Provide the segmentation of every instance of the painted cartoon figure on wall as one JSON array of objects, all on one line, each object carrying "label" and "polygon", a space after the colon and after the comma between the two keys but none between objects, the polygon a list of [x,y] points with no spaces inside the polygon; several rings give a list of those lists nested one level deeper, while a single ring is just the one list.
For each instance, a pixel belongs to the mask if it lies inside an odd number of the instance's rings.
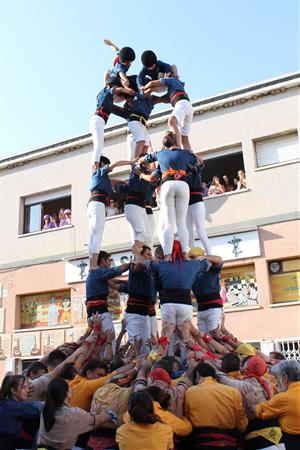
[{"label": "painted cartoon figure on wall", "polygon": [[48,311],[48,326],[53,326],[57,325],[58,321],[58,308],[57,308],[55,296],[52,296],[50,299],[50,303]]}]

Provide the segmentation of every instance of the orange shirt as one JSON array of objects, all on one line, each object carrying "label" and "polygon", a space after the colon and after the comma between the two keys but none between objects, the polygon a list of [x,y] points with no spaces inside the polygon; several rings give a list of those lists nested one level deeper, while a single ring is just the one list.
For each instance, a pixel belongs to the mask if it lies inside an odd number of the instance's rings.
[{"label": "orange shirt", "polygon": [[76,375],[74,379],[69,382],[69,386],[72,390],[72,397],[69,401],[70,406],[74,407],[78,407],[88,412],[90,411],[91,404],[93,396],[96,390],[102,386],[106,384],[111,374],[94,380],[89,380],[86,378],[79,375]]},{"label": "orange shirt", "polygon": [[234,388],[220,384],[213,377],[205,377],[202,383],[187,389],[185,399],[185,409],[186,415],[192,423],[193,427],[213,427],[232,430],[236,429],[242,432],[246,429],[248,422],[242,402],[242,398],[240,392]]},{"label": "orange shirt", "polygon": [[261,403],[256,408],[256,416],[262,419],[268,419],[273,417],[277,417],[281,428],[284,432],[295,435],[300,435],[300,381],[292,382],[288,387],[287,391],[279,393],[269,400]]},{"label": "orange shirt", "polygon": [[170,426],[159,422],[152,424],[140,424],[133,421],[123,425],[117,429],[115,441],[118,443],[120,450],[169,450],[174,448],[173,437],[173,432]]}]

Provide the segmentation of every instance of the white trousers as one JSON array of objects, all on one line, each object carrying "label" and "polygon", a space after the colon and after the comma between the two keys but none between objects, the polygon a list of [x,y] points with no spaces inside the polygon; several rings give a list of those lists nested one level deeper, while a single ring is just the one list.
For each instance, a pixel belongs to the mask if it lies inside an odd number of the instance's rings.
[{"label": "white trousers", "polygon": [[189,248],[195,247],[194,232],[194,224],[196,229],[198,236],[201,241],[207,255],[212,255],[212,247],[206,233],[205,226],[205,205],[203,201],[188,206],[187,219],[187,225],[189,236]]},{"label": "white trousers", "polygon": [[221,325],[224,313],[222,308],[210,308],[210,309],[203,311],[198,311],[197,314],[197,322],[198,330],[202,332],[203,333],[209,333],[214,330],[218,328]]},{"label": "white trousers", "polygon": [[193,118],[193,108],[191,104],[188,100],[179,100],[175,105],[175,106],[171,114],[171,116],[176,117],[179,127],[181,135],[187,136],[190,134]]},{"label": "white trousers", "polygon": [[[104,333],[109,330],[115,330],[111,314],[108,312],[107,312],[100,314],[100,315],[102,319],[101,324],[101,329],[103,333]],[[103,358],[105,353],[105,347],[104,345],[101,349],[99,356]],[[116,342],[115,337],[112,342],[112,345],[113,353],[115,353],[116,346]]]},{"label": "white trousers", "polygon": [[130,204],[126,204],[124,210],[125,215],[127,220],[129,224],[129,229],[131,236],[133,245],[135,241],[140,241],[146,243],[147,228],[146,227],[146,213],[145,208],[136,205]]},{"label": "white trousers", "polygon": [[156,226],[154,216],[153,214],[147,214],[146,212],[146,217],[145,221],[146,227],[146,237],[145,244],[149,246],[152,250],[153,248],[153,239]]},{"label": "white trousers", "polygon": [[141,122],[137,121],[130,121],[129,123],[128,121],[128,126],[129,130],[132,134],[133,139],[135,143],[142,141],[145,141],[145,145],[149,145],[149,135],[146,126],[144,126]]},{"label": "white trousers", "polygon": [[146,316],[133,313],[129,313],[125,312],[124,317],[127,323],[126,329],[128,334],[128,340],[132,345],[138,339],[143,339],[142,354],[149,352],[149,346],[145,343],[150,337],[150,324],[149,315]]},{"label": "white trousers", "polygon": [[104,203],[95,201],[90,201],[88,205],[87,212],[89,223],[89,244],[88,248],[89,252],[89,257],[91,258],[93,253],[99,253],[100,251],[105,222],[105,207]]},{"label": "white trousers", "polygon": [[155,316],[151,316],[149,317],[150,325],[150,336],[157,336],[157,330],[158,332],[157,325],[157,319],[156,314]]},{"label": "white trousers", "polygon": [[95,114],[91,117],[89,124],[89,128],[92,135],[93,143],[93,151],[91,160],[92,166],[96,160],[98,163],[102,154],[104,143],[104,132],[105,122],[103,118]]},{"label": "white trousers", "polygon": [[127,137],[127,159],[129,160],[133,160],[134,158],[136,143],[133,138],[133,136],[132,134],[128,134]]},{"label": "white trousers", "polygon": [[161,306],[161,318],[162,322],[168,322],[176,326],[181,326],[186,320],[192,320],[193,314],[193,307],[190,305],[174,303],[166,303]]},{"label": "white trousers", "polygon": [[176,180],[178,181],[170,180],[164,182],[161,186],[161,208],[162,230],[161,244],[165,255],[171,254],[174,240],[174,226],[176,222],[178,235],[181,246],[183,252],[188,252],[188,232],[186,224],[186,219],[189,200],[189,188],[187,182]]}]

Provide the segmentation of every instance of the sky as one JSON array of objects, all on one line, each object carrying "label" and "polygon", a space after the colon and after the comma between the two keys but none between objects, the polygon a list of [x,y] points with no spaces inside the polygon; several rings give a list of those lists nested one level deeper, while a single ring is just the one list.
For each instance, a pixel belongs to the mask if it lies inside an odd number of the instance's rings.
[{"label": "sky", "polygon": [[[115,55],[112,49],[103,44],[103,38],[109,38],[119,46],[132,46],[137,56],[128,74],[138,73],[141,68],[140,55],[144,50],[152,49],[162,61],[177,65],[182,79],[192,101],[291,72],[299,71],[299,0],[170,0],[165,3],[158,0],[143,2],[134,0],[109,2],[102,0],[0,0],[0,159],[23,153],[43,146],[87,133],[89,120],[95,109],[97,92],[103,87],[103,74],[106,68],[111,68]],[[108,123],[118,123],[121,119],[115,118]]]}]

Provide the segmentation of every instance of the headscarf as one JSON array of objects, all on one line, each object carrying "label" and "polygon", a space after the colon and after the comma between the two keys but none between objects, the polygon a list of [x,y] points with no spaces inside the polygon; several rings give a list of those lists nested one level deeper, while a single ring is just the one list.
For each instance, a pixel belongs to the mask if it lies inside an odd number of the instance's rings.
[{"label": "headscarf", "polygon": [[190,249],[189,254],[190,258],[191,256],[198,257],[205,256],[205,252],[202,248],[198,247],[194,247]]},{"label": "headscarf", "polygon": [[248,343],[243,343],[239,345],[236,350],[236,353],[243,358],[247,357],[248,356],[252,356],[256,355],[256,348],[250,344]]},{"label": "headscarf", "polygon": [[253,356],[248,359],[246,368],[245,373],[244,379],[250,378],[254,378],[260,383],[263,388],[265,392],[266,398],[269,399],[271,398],[271,391],[268,383],[262,377],[265,373],[267,369],[267,365],[266,363],[261,357],[257,356]]},{"label": "headscarf", "polygon": [[164,369],[160,368],[156,368],[149,373],[149,378],[150,376],[153,380],[157,380],[162,381],[169,385],[171,384],[171,378],[167,371]]}]

